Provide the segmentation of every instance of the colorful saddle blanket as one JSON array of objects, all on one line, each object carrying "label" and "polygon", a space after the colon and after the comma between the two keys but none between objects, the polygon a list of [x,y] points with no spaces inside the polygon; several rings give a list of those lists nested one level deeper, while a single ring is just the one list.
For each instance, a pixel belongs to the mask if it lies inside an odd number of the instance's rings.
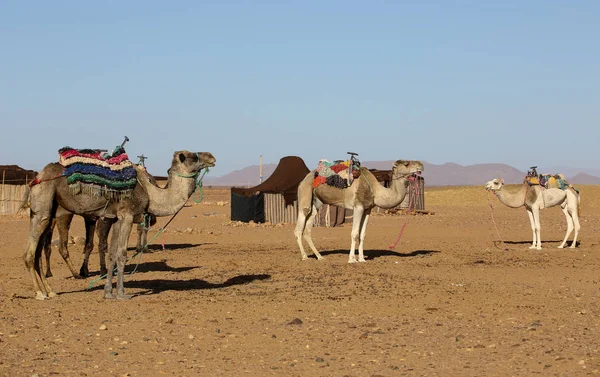
[{"label": "colorful saddle blanket", "polygon": [[84,193],[113,200],[118,200],[126,197],[130,197],[137,182],[136,172],[132,162],[128,158],[123,148],[117,147],[112,154],[107,154],[100,150],[90,149],[74,149],[70,147],[64,147],[59,150],[59,163],[66,168],[62,175],[66,177],[72,195]]},{"label": "colorful saddle blanket", "polygon": [[530,186],[540,185],[546,188],[558,188],[562,190],[569,188],[573,188],[578,192],[565,178],[564,175],[560,174],[550,175],[552,174],[540,174],[537,176],[527,176],[526,180]]},{"label": "colorful saddle blanket", "polygon": [[360,176],[360,166],[352,164],[351,160],[344,161],[338,160],[331,162],[327,160],[320,160],[314,174],[314,178],[312,186],[315,188],[322,184],[327,184],[327,185],[343,189],[349,187],[352,183],[352,181]]}]

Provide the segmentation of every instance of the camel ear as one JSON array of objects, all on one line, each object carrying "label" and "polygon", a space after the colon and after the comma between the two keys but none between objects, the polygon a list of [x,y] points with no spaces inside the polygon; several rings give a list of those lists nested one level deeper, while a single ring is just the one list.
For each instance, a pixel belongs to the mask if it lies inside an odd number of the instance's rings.
[{"label": "camel ear", "polygon": [[404,161],[404,166],[409,166],[410,162],[408,161]]},{"label": "camel ear", "polygon": [[186,156],[182,153],[179,153],[179,159],[182,164],[186,159]]},{"label": "camel ear", "polygon": [[504,184],[504,180],[502,179],[500,179],[500,183]]}]

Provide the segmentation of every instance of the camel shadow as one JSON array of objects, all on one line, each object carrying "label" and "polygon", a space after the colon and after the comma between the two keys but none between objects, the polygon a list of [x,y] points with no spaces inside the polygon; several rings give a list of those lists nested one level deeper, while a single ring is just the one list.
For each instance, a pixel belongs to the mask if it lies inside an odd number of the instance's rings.
[{"label": "camel shadow", "polygon": [[[194,244],[185,243],[181,244],[165,244],[165,251],[183,249],[196,247],[206,245],[212,245],[217,243],[204,243]],[[163,251],[163,247],[162,244],[152,244],[148,245],[144,252]],[[137,249],[134,247],[128,247],[127,251],[134,251]]]},{"label": "camel shadow", "polygon": [[[365,250],[364,252],[366,260],[371,260],[386,256],[392,256],[404,258],[409,257],[413,257],[426,256],[432,254],[440,253],[442,251],[436,250],[415,250],[406,254],[397,252],[393,250],[388,249],[380,250]],[[341,250],[334,250],[319,252],[324,256],[335,254],[348,254],[349,250],[345,249]]]},{"label": "camel shadow", "polygon": [[[510,245],[531,245],[533,241],[503,241],[505,244]],[[555,243],[559,244],[563,241],[561,240],[542,240],[542,244],[547,243]],[[571,246],[572,242],[571,240],[568,240],[565,246],[566,247],[567,247]],[[502,241],[494,241],[494,245],[502,245]],[[576,246],[579,247],[580,245],[580,241],[577,241]]]},{"label": "camel shadow", "polygon": [[[141,296],[157,294],[166,291],[181,291],[202,290],[226,288],[232,286],[245,285],[257,281],[268,280],[272,276],[268,274],[253,274],[251,275],[241,275],[233,277],[221,283],[213,283],[200,279],[176,280],[157,279],[145,280],[126,280],[124,283],[125,288],[133,288],[144,289],[145,291],[134,294],[133,296]],[[95,291],[104,289],[104,285],[98,285],[88,290]],[[66,293],[72,293],[88,291],[87,289],[79,291],[65,292]]]}]

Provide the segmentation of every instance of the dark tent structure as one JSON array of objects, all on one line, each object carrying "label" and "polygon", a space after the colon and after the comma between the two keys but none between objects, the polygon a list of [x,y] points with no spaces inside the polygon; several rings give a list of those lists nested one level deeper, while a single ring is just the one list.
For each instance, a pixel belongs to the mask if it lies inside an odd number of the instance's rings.
[{"label": "dark tent structure", "polygon": [[[267,222],[274,223],[292,223],[296,222],[298,210],[297,197],[297,187],[310,171],[302,159],[297,156],[287,156],[282,158],[272,174],[263,182],[256,186],[249,188],[231,187],[231,221],[237,221],[263,223]],[[334,217],[334,221],[331,226],[340,225],[344,220],[343,214]],[[328,210],[338,213],[341,209],[331,206],[326,206]],[[319,226],[319,216],[315,225]]]},{"label": "dark tent structure", "polygon": [[17,165],[0,165],[0,174],[2,178],[2,184],[13,185],[25,185],[29,183],[37,175],[37,171],[23,169]]}]

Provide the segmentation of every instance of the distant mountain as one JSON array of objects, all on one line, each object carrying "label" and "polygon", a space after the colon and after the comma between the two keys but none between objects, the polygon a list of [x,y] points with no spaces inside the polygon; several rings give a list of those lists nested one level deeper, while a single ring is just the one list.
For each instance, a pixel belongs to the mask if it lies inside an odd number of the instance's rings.
[{"label": "distant mountain", "polygon": [[[521,183],[526,173],[506,164],[496,163],[479,164],[464,166],[454,163],[447,163],[439,165],[424,162],[424,170],[423,174],[427,186],[468,185],[483,185],[488,181],[494,178],[502,178],[506,183],[511,184]],[[259,184],[259,165],[252,165],[219,177],[206,177],[204,181],[205,185],[251,187]],[[575,184],[600,184],[600,177],[595,176],[584,173],[580,173],[572,177],[565,173],[569,182]],[[388,170],[393,166],[394,161],[362,161],[363,166],[373,169]],[[278,164],[263,164],[263,181],[267,179],[275,169]]]},{"label": "distant mountain", "polygon": [[567,178],[568,182],[574,184],[600,184],[600,177],[595,176],[584,173],[580,173],[571,178]]}]

